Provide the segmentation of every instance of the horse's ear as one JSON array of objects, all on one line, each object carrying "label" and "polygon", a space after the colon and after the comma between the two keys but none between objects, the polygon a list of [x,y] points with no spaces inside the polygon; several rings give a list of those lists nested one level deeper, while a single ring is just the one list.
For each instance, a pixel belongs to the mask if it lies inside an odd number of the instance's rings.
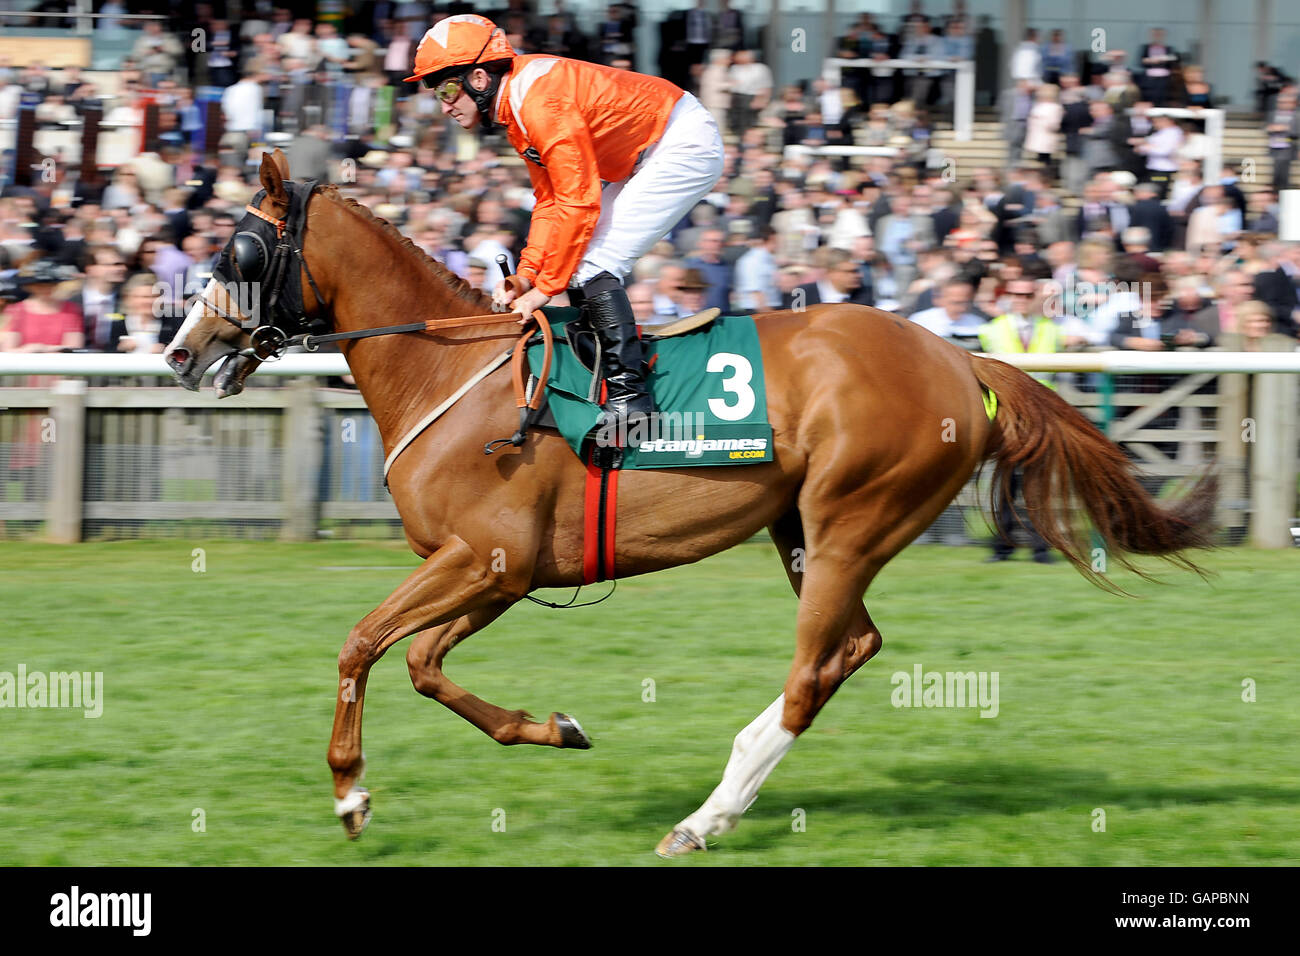
[{"label": "horse's ear", "polygon": [[288,180],[292,179],[286,154],[278,147],[272,152],[272,158],[279,170],[283,179]]},{"label": "horse's ear", "polygon": [[[272,154],[264,153],[260,169],[260,181],[267,194],[268,198],[287,209],[289,202],[288,194],[284,186],[284,180],[287,175],[287,163],[281,154],[278,161]],[[277,148],[276,153],[281,152]]]}]

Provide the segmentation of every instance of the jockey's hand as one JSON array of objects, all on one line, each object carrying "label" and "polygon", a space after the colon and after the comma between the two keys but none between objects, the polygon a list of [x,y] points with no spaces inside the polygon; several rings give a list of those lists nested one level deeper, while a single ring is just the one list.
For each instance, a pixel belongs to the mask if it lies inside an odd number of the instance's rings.
[{"label": "jockey's hand", "polygon": [[[492,297],[494,311],[502,312],[511,311],[511,304],[518,294],[503,280],[495,286]],[[529,291],[532,287],[531,281],[520,276],[514,276],[516,281],[523,292]]]},{"label": "jockey's hand", "polygon": [[531,319],[533,311],[541,308],[550,302],[551,297],[537,289],[533,288],[513,300],[513,310],[521,314],[520,325],[526,325]]}]

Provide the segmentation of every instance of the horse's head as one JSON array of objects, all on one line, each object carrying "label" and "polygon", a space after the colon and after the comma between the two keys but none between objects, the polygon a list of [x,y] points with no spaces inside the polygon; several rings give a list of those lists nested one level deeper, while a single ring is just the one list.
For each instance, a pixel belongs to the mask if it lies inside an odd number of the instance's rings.
[{"label": "horse's head", "polygon": [[292,183],[285,155],[277,148],[273,154],[264,154],[259,176],[263,187],[222,252],[203,294],[197,299],[163,355],[181,385],[197,391],[204,372],[223,357],[227,360],[215,375],[214,385],[218,398],[241,393],[245,379],[265,360],[282,354],[286,336],[294,334],[303,310],[301,239],[311,187]]}]

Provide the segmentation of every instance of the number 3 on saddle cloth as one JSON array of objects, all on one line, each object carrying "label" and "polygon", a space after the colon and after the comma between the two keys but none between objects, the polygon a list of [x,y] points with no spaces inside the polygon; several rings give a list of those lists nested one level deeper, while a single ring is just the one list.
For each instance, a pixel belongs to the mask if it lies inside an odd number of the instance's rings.
[{"label": "number 3 on saddle cloth", "polygon": [[[619,448],[614,468],[645,469],[754,464],[772,461],[772,430],[767,418],[762,356],[753,318],[749,316],[724,316],[692,331],[669,337],[644,335],[643,348],[649,370],[645,378],[658,412],[621,429],[601,425],[600,382],[593,369],[597,367],[594,336],[577,324],[577,308],[546,308],[545,312],[555,334],[555,347],[546,400],[553,422],[543,419],[541,424],[555,427],[578,456],[589,461],[588,448]],[[539,374],[543,360],[543,345],[530,345],[527,356],[532,375]]]},{"label": "number 3 on saddle cloth", "polygon": [[[602,383],[594,370],[599,367],[594,336],[579,323],[577,308],[545,308],[545,312],[556,336],[545,402],[536,425],[555,428],[587,467],[584,546],[584,584],[613,578],[618,470],[758,464],[773,461],[772,430],[767,417],[762,355],[754,322],[751,316],[724,316],[698,328],[672,336],[643,335],[643,349],[648,368],[645,380],[658,412],[618,428],[601,424]],[[541,342],[528,346],[527,359],[532,376],[540,375],[545,355]]]}]

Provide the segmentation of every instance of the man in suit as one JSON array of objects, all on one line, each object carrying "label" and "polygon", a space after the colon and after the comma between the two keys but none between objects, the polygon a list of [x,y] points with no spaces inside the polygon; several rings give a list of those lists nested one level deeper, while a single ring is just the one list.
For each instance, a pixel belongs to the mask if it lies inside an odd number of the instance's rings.
[{"label": "man in suit", "polygon": [[859,265],[847,250],[823,247],[816,257],[822,270],[822,278],[799,286],[784,296],[783,308],[794,309],[820,304],[848,303],[863,305],[870,304],[869,297],[863,289]]},{"label": "man in suit", "polygon": [[970,350],[977,350],[979,346],[978,336],[980,328],[991,319],[973,305],[973,286],[962,278],[953,278],[944,283],[937,296],[937,304],[930,308],[911,314],[910,320],[931,332]]},{"label": "man in suit", "polygon": [[877,257],[874,237],[870,235],[863,235],[854,238],[851,248],[852,257],[858,268],[861,287],[857,295],[857,301],[870,306],[876,306],[875,261]]},{"label": "man in suit", "polygon": [[183,238],[189,235],[192,230],[189,216],[189,211],[186,207],[187,192],[181,187],[171,187],[165,190],[162,212],[178,245]]},{"label": "man in suit", "polygon": [[997,85],[1001,76],[1001,46],[997,33],[992,27],[989,15],[985,14],[977,18],[977,30],[975,36],[975,77],[978,105],[992,105],[997,97]]},{"label": "man in suit", "polygon": [[318,124],[309,127],[295,137],[289,146],[288,155],[291,168],[299,180],[311,179],[320,182],[329,182],[328,163],[331,155],[330,134],[327,127]]},{"label": "man in suit", "polygon": [[81,308],[84,319],[84,342],[86,348],[102,351],[110,350],[113,322],[120,317],[119,289],[127,276],[126,260],[115,246],[97,245],[90,250],[85,270],[86,276],[73,300]]},{"label": "man in suit", "polygon": [[745,31],[743,15],[740,11],[732,8],[729,0],[721,0],[721,10],[717,18],[716,33],[716,39],[717,47],[735,52],[745,48]]},{"label": "man in suit", "polygon": [[1220,184],[1224,194],[1232,205],[1245,217],[1248,207],[1246,196],[1239,184],[1242,180],[1242,167],[1247,164],[1248,160],[1241,160],[1235,166],[1227,167],[1223,170],[1220,180]]},{"label": "man in suit", "polygon": [[709,284],[704,308],[718,307],[724,314],[729,311],[732,280],[732,270],[724,255],[725,232],[721,229],[710,226],[700,232],[691,255],[685,261],[688,268],[699,270]]},{"label": "man in suit", "polygon": [[1122,168],[1132,173],[1135,179],[1146,179],[1146,157],[1139,148],[1147,145],[1148,137],[1156,131],[1154,119],[1149,113],[1151,102],[1143,100],[1133,106],[1132,112],[1126,115],[1129,126],[1129,134],[1120,154]]},{"label": "man in suit", "polygon": [[1027,166],[1012,168],[1007,189],[993,210],[999,220],[992,237],[998,241],[1000,251],[1004,254],[1011,253],[1017,227],[1026,223],[1035,212],[1039,195],[1043,192],[1045,187],[1041,171]]},{"label": "man in suit", "polygon": [[1060,130],[1064,137],[1065,160],[1062,169],[1062,179],[1068,194],[1077,197],[1081,192],[1087,173],[1083,147],[1085,141],[1080,131],[1091,126],[1093,121],[1090,109],[1090,98],[1080,86],[1078,76],[1071,73],[1063,73],[1060,78],[1061,84],[1060,102],[1063,108]]},{"label": "man in suit", "polygon": [[1278,197],[1276,192],[1270,189],[1262,188],[1251,194],[1248,200],[1249,212],[1246,228],[1248,232],[1265,233],[1276,235],[1279,229],[1278,210]]},{"label": "man in suit", "polygon": [[927,214],[914,214],[911,195],[901,189],[890,201],[891,212],[880,219],[874,232],[878,249],[889,261],[900,289],[906,288],[915,276],[918,251],[936,245],[932,218]]},{"label": "man in suit", "polygon": [[1129,208],[1115,199],[1115,184],[1108,176],[1103,175],[1090,180],[1085,186],[1083,200],[1078,212],[1075,232],[1080,240],[1094,236],[1104,236],[1119,248],[1121,234],[1130,224]]},{"label": "man in suit", "polygon": [[1156,106],[1163,106],[1168,96],[1172,71],[1178,65],[1179,57],[1175,50],[1165,42],[1165,32],[1162,28],[1156,27],[1151,29],[1150,42],[1141,48],[1140,59],[1144,71],[1142,84],[1144,96]]},{"label": "man in suit", "polygon": [[1269,152],[1273,163],[1273,190],[1290,189],[1290,169],[1297,153],[1297,142],[1300,138],[1300,112],[1297,108],[1296,86],[1290,85],[1282,89],[1277,98],[1277,104],[1267,128]]},{"label": "man in suit", "polygon": [[1280,242],[1268,242],[1260,250],[1260,256],[1268,263],[1269,269],[1258,272],[1254,278],[1254,298],[1266,303],[1272,312],[1274,332],[1294,337],[1300,334],[1300,325],[1296,322],[1300,313],[1300,298],[1297,294],[1295,279],[1290,270],[1295,268],[1286,257],[1286,247]]},{"label": "man in suit", "polygon": [[1116,114],[1112,105],[1105,100],[1094,100],[1088,106],[1091,122],[1079,130],[1082,141],[1083,156],[1087,177],[1091,177],[1096,173],[1122,168],[1128,149],[1127,139],[1131,133],[1131,127],[1125,116]]},{"label": "man in suit", "polygon": [[673,10],[659,25],[659,75],[683,89],[688,88],[690,83],[689,63],[686,48],[686,10]]},{"label": "man in suit", "polygon": [[713,42],[714,32],[714,17],[706,8],[706,0],[697,0],[695,7],[685,12],[685,28],[686,56],[693,76],[697,66],[702,65]]},{"label": "man in suit", "polygon": [[545,24],[532,31],[529,43],[536,52],[568,57],[576,59],[588,59],[588,45],[586,36],[573,27],[568,18],[562,15],[554,14],[546,18]]},{"label": "man in suit", "polygon": [[164,150],[163,157],[167,162],[175,166],[175,184],[188,191],[185,201],[185,206],[188,211],[198,210],[205,206],[212,197],[217,174],[217,170],[214,157],[205,156],[195,149]]},{"label": "man in suit", "polygon": [[[946,236],[958,226],[961,209],[961,205],[952,189],[937,189],[930,194],[932,198],[930,215],[933,222],[936,242],[942,243]],[[914,190],[914,196],[923,189],[929,190],[929,187],[918,186]]]},{"label": "man in suit", "polygon": [[999,102],[1003,130],[1007,132],[1008,149],[1007,154],[1009,165],[1013,165],[1020,159],[1027,131],[1028,118],[1033,106],[1033,82],[1026,78],[1019,78],[1011,89],[1003,91]]},{"label": "man in suit", "polygon": [[1150,232],[1150,252],[1162,253],[1171,246],[1173,235],[1173,221],[1165,205],[1159,199],[1159,189],[1154,183],[1144,182],[1138,184],[1133,191],[1136,200],[1130,209],[1129,219],[1131,227],[1145,227]]}]

